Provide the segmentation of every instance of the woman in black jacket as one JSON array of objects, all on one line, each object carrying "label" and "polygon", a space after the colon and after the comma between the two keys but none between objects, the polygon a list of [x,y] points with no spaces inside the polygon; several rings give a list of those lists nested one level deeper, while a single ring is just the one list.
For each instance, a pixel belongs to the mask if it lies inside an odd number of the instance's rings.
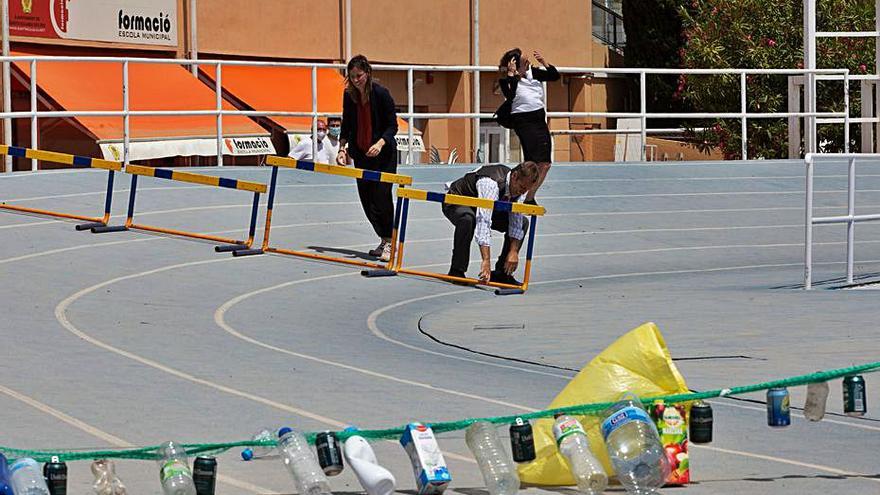
[{"label": "woman in black jacket", "polygon": [[543,82],[559,80],[560,76],[556,68],[546,62],[540,52],[534,50],[534,57],[543,67],[532,67],[527,56],[524,56],[519,48],[514,48],[503,55],[500,61],[499,69],[502,74],[499,85],[506,98],[512,101],[511,115],[513,128],[521,144],[524,161],[533,161],[538,164],[540,173],[537,183],[526,195],[526,202],[534,202],[535,193],[543,182],[551,165],[551,138],[546,121]]},{"label": "woman in black jacket", "polygon": [[[339,165],[346,165],[351,158],[356,168],[375,171],[395,173],[397,168],[397,148],[395,139],[398,129],[395,104],[388,89],[373,81],[371,67],[365,55],[357,55],[350,60],[347,66],[346,88],[343,97],[343,119],[340,140],[340,150],[336,158]],[[378,247],[370,251],[370,255],[379,257],[382,262],[390,259],[394,211],[392,192],[392,184],[365,180],[357,180],[358,192],[363,209],[374,230],[381,240]]]}]

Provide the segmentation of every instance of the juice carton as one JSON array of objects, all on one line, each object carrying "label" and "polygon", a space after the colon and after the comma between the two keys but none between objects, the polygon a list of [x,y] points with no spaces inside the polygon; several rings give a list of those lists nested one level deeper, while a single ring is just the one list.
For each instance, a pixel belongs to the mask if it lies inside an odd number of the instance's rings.
[{"label": "juice carton", "polygon": [[660,401],[656,401],[652,408],[652,416],[657,427],[661,442],[665,449],[671,470],[666,485],[683,485],[689,483],[688,431],[686,417],[686,410],[684,405],[667,405]]},{"label": "juice carton", "polygon": [[420,423],[411,423],[406,426],[400,441],[410,458],[417,485],[419,495],[436,494],[441,494],[445,489],[451,480],[446,464],[431,428]]}]

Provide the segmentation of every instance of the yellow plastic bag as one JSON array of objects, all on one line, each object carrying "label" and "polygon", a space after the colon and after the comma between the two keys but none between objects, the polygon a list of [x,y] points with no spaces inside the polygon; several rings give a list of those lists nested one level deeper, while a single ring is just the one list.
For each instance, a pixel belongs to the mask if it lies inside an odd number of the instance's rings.
[{"label": "yellow plastic bag", "polygon": [[[616,401],[623,392],[632,392],[641,397],[645,397],[689,392],[684,379],[673,363],[665,342],[656,325],[650,322],[637,327],[621,337],[597,356],[575,376],[550,404],[549,409],[588,403]],[[576,484],[564,458],[558,451],[552,431],[554,418],[536,420],[533,426],[536,451],[536,461],[518,466],[520,480],[526,484],[563,486]],[[587,433],[592,451],[603,465],[609,476],[613,473],[600,430],[601,416],[577,416]]]}]

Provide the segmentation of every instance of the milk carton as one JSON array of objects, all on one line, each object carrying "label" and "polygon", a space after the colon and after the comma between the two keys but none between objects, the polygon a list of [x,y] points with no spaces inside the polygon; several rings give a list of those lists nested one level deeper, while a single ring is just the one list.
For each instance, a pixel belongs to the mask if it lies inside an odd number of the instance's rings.
[{"label": "milk carton", "polygon": [[413,468],[414,476],[417,482],[418,495],[435,494],[441,494],[451,480],[446,464],[431,428],[420,423],[411,423],[406,426],[400,441],[410,458]]}]

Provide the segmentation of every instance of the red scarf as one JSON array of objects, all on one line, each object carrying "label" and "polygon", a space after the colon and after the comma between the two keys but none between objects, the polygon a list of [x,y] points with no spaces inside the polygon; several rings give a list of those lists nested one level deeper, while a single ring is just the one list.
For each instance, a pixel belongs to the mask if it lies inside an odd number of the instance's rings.
[{"label": "red scarf", "polygon": [[366,153],[372,145],[372,123],[371,102],[363,100],[357,104],[358,113],[357,140],[357,146],[362,152]]}]

